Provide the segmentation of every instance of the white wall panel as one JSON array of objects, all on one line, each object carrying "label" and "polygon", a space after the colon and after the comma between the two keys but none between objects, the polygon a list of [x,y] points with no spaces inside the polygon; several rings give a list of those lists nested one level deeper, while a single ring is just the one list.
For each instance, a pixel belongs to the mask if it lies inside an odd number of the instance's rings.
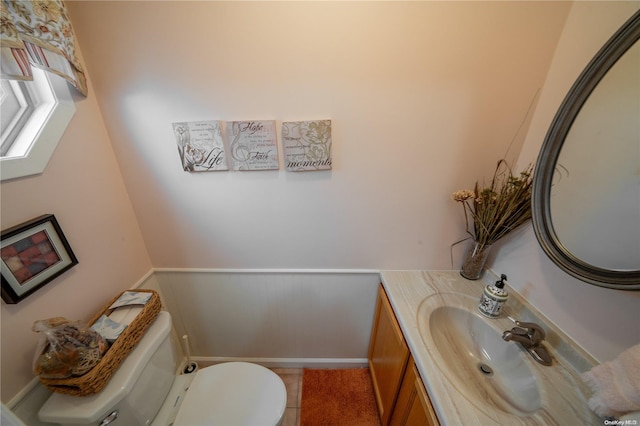
[{"label": "white wall panel", "polygon": [[171,270],[161,269],[156,271],[156,277],[167,300],[167,306],[174,318],[174,325],[180,335],[188,334],[193,357],[216,357],[282,359],[365,359],[367,353],[379,276],[377,272],[367,271],[289,271],[267,270],[258,271],[190,270]]}]

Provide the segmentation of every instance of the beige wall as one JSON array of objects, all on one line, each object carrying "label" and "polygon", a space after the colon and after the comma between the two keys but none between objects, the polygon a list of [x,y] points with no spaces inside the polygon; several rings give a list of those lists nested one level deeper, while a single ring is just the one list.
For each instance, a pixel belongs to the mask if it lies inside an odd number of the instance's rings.
[{"label": "beige wall", "polygon": [[[121,169],[155,267],[234,268],[335,268],[432,269],[451,268],[449,246],[465,235],[461,208],[449,199],[452,192],[490,173],[516,133],[536,93],[540,89],[570,5],[565,2],[70,2],[70,10]],[[285,171],[185,173],[181,168],[171,126],[172,121],[273,119],[278,120],[333,119],[333,171],[294,174]],[[516,159],[524,131],[509,154]]]},{"label": "beige wall", "polygon": [[103,122],[94,91],[90,89],[89,97],[76,99],[76,113],[43,174],[5,182],[1,186],[1,227],[4,229],[45,213],[51,213],[55,215],[79,261],[78,265],[19,303],[12,306],[1,302],[1,397],[3,402],[7,402],[34,377],[30,369],[38,336],[31,328],[34,321],[57,316],[75,320],[87,320],[120,290],[128,288],[150,270],[151,264]]}]

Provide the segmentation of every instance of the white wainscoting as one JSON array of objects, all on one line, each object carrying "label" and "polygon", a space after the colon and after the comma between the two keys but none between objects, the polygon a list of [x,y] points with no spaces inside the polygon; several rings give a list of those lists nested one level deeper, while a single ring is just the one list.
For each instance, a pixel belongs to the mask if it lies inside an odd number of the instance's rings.
[{"label": "white wainscoting", "polygon": [[179,335],[188,335],[192,360],[207,363],[235,360],[254,362],[271,367],[316,367],[365,366],[376,298],[376,293],[380,280],[378,271],[363,270],[226,270],[156,269],[154,274],[168,310],[172,314],[175,328]]}]

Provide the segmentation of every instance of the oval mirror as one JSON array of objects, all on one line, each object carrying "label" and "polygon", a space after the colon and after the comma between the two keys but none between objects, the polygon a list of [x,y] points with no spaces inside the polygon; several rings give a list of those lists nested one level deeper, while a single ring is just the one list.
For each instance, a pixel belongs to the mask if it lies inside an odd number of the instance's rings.
[{"label": "oval mirror", "polygon": [[552,261],[569,274],[588,283],[608,288],[631,290],[640,290],[640,42],[640,11],[637,11],[612,37],[590,62],[569,91],[550,126],[536,163],[532,192],[533,225],[536,236],[542,248]]}]

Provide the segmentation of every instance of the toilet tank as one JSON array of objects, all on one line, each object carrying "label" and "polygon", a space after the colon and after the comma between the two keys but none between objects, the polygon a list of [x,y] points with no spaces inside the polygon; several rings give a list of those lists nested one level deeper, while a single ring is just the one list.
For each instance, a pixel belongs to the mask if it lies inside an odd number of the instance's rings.
[{"label": "toilet tank", "polygon": [[100,393],[83,397],[54,393],[43,406],[39,412],[39,417],[41,421],[65,425],[98,425],[110,416],[115,418],[108,425],[121,426],[149,425],[162,405],[172,385],[177,369],[177,358],[172,346],[170,337],[171,325],[171,315],[164,311],[159,313],[144,335],[113,375],[109,382]]}]

